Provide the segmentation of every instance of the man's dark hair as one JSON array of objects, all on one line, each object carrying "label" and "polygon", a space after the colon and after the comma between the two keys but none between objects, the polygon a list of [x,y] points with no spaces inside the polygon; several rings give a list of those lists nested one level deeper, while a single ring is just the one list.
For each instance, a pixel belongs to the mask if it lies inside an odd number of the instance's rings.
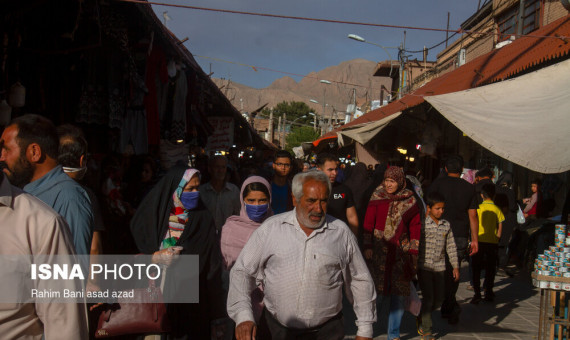
[{"label": "man's dark hair", "polygon": [[485,177],[491,178],[494,176],[494,172],[490,169],[487,167],[481,169],[476,172],[475,177],[476,177],[487,178]]},{"label": "man's dark hair", "polygon": [[66,167],[74,167],[76,168],[80,167],[80,162],[81,156],[86,156],[88,145],[82,130],[80,128],[70,124],[66,124],[58,127],[57,132],[59,136],[60,143],[59,148],[59,155],[57,159],[59,164]]},{"label": "man's dark hair", "polygon": [[532,180],[531,183],[532,184],[536,184],[537,186],[541,186],[542,182],[539,178],[536,178]]},{"label": "man's dark hair", "polygon": [[443,194],[442,194],[438,192],[431,192],[429,193],[428,193],[425,199],[426,206],[430,207],[431,208],[436,204],[445,202],[445,198],[444,198]]},{"label": "man's dark hair", "polygon": [[55,125],[48,119],[42,116],[34,114],[27,114],[12,120],[8,125],[14,125],[18,128],[18,132],[16,140],[20,148],[22,153],[25,153],[28,146],[33,143],[37,143],[40,147],[42,153],[55,160],[58,158],[59,139]]},{"label": "man's dark hair", "polygon": [[494,185],[490,183],[487,183],[483,185],[481,189],[481,193],[484,199],[494,199],[495,195],[495,185]]},{"label": "man's dark hair", "polygon": [[273,160],[274,163],[278,158],[289,158],[292,164],[293,158],[292,156],[288,151],[284,150],[278,150],[275,154]]},{"label": "man's dark hair", "polygon": [[330,153],[322,153],[317,156],[317,164],[320,168],[321,167],[328,161],[332,161],[337,162],[339,158]]},{"label": "man's dark hair", "polygon": [[464,164],[463,159],[461,156],[457,155],[452,155],[447,158],[445,162],[445,169],[446,167],[448,173],[459,174],[461,175]]}]

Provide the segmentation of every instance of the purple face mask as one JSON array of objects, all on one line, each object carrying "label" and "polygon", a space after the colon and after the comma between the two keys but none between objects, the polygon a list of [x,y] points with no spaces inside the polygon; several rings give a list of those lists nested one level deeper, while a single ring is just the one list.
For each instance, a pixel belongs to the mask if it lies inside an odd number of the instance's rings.
[{"label": "purple face mask", "polygon": [[246,211],[248,216],[252,221],[257,222],[261,222],[266,214],[268,210],[269,204],[255,205],[245,204]]},{"label": "purple face mask", "polygon": [[180,196],[180,200],[182,204],[186,210],[191,210],[195,209],[198,205],[199,199],[199,191],[194,191],[192,192],[183,192]]}]

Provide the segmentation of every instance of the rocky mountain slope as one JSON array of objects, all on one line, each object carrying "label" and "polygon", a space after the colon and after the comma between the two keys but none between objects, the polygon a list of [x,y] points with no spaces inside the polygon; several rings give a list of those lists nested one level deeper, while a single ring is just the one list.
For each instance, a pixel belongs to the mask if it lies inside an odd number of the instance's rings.
[{"label": "rocky mountain slope", "polygon": [[[237,109],[243,112],[251,112],[267,103],[267,107],[272,107],[283,101],[297,101],[304,102],[314,109],[317,114],[321,115],[323,110],[322,106],[323,98],[327,105],[326,114],[330,114],[333,108],[338,112],[345,112],[348,104],[353,102],[353,93],[356,88],[357,105],[363,106],[368,102],[379,99],[381,84],[388,88],[391,82],[389,78],[372,77],[377,62],[359,59],[343,62],[338,65],[329,67],[317,72],[312,72],[297,82],[293,78],[286,76],[276,80],[268,87],[261,89],[252,88],[239,83],[235,83],[230,80],[213,78],[213,80]],[[319,80],[328,80],[332,84],[323,84]],[[310,99],[317,100],[319,104],[310,103]]]}]

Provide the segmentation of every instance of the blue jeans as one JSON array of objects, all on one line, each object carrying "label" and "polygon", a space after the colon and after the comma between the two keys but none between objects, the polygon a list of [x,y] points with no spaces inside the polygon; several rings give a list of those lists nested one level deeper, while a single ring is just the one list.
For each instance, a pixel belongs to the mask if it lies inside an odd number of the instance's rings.
[{"label": "blue jeans", "polygon": [[[400,338],[400,328],[401,322],[404,312],[404,305],[406,297],[402,296],[395,295],[385,296],[379,295],[377,298],[377,304],[378,310],[380,310],[384,301],[390,300],[390,306],[389,311],[388,322],[387,339],[390,340]],[[378,321],[380,321],[382,317],[378,316]]]}]

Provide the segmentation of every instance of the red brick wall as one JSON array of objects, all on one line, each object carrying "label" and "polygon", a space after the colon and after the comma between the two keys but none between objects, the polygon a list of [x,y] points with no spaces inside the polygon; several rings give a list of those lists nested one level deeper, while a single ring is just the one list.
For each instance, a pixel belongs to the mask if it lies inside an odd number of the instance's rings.
[{"label": "red brick wall", "polygon": [[493,50],[494,46],[494,35],[488,35],[483,38],[481,38],[473,43],[467,48],[466,53],[466,62],[469,62],[474,59]]},{"label": "red brick wall", "polygon": [[562,5],[559,0],[545,0],[543,21],[542,26],[547,25],[552,22],[562,17],[567,16],[569,12]]}]

